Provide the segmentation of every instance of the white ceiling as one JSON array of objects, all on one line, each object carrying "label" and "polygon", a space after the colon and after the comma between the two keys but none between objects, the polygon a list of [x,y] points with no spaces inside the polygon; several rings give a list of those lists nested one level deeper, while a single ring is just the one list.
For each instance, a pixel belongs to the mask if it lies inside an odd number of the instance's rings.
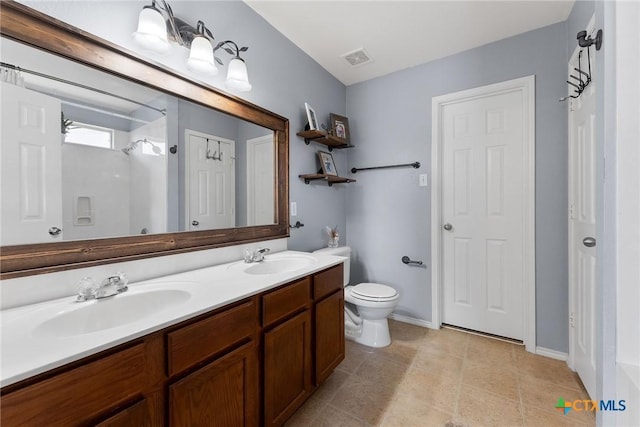
[{"label": "white ceiling", "polygon": [[[575,0],[493,1],[478,0],[404,1],[334,1],[300,0],[294,1],[244,0],[247,4],[284,35],[343,83],[349,85],[437,59],[515,35],[566,20]],[[374,61],[364,65],[353,67],[340,56],[363,47]]]}]

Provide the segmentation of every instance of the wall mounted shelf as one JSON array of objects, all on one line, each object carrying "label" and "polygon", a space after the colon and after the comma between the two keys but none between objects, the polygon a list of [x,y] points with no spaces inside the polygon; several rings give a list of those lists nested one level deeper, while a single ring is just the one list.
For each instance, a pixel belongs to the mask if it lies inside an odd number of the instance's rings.
[{"label": "wall mounted shelf", "polygon": [[318,174],[313,174],[299,175],[299,179],[300,178],[304,180],[305,184],[309,184],[311,181],[322,180],[326,181],[330,187],[336,183],[349,183],[356,182],[356,180],[343,177],[336,176],[317,173]]},{"label": "wall mounted shelf", "polygon": [[345,139],[330,135],[323,131],[317,130],[308,130],[304,131],[301,131],[296,134],[304,139],[306,146],[312,141],[325,145],[329,148],[329,151],[331,151],[335,148],[336,149],[348,148],[353,146],[347,143]]}]

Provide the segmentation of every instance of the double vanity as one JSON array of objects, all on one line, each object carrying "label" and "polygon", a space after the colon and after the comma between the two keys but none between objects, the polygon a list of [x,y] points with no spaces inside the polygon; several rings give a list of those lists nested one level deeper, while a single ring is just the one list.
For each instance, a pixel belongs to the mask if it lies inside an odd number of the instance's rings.
[{"label": "double vanity", "polygon": [[128,291],[106,298],[77,302],[75,296],[2,311],[2,390],[0,425],[196,426],[282,425],[344,359],[343,257],[287,251],[267,255],[262,262],[247,263],[240,261],[131,284]]}]

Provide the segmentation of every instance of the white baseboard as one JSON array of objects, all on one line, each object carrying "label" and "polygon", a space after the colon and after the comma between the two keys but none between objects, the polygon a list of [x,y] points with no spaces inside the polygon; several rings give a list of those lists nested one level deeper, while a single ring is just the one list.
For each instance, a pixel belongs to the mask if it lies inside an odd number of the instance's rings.
[{"label": "white baseboard", "polygon": [[535,352],[538,356],[539,355],[559,360],[567,362],[568,358],[568,354],[566,353],[541,347],[536,347]]},{"label": "white baseboard", "polygon": [[388,318],[398,321],[415,325],[428,328],[435,329],[430,321],[423,320],[397,314],[393,313]]}]

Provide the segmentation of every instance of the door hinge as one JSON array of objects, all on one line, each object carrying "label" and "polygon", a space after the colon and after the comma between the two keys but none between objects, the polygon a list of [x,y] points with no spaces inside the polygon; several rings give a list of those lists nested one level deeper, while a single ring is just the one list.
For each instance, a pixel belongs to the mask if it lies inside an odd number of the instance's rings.
[{"label": "door hinge", "polygon": [[569,111],[575,111],[575,105],[574,100],[570,99],[572,100],[569,100]]},{"label": "door hinge", "polygon": [[571,220],[575,219],[574,214],[574,205],[570,203],[568,212],[569,216],[570,221]]},{"label": "door hinge", "polygon": [[574,314],[572,312],[569,317],[569,324],[571,328],[574,328],[575,326],[574,318]]}]

